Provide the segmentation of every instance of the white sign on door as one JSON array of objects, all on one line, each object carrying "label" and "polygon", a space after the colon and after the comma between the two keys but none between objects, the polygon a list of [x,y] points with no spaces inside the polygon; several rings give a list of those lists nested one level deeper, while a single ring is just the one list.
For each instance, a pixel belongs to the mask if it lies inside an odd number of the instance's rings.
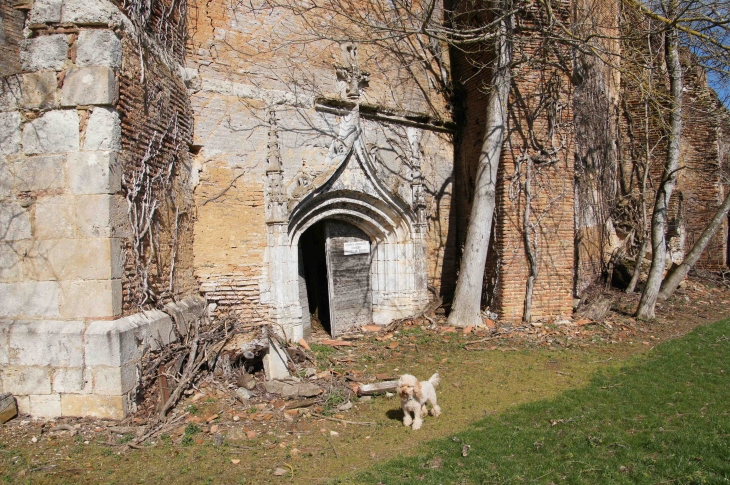
[{"label": "white sign on door", "polygon": [[344,255],[369,254],[370,252],[370,245],[369,241],[358,241],[354,242],[344,242]]}]

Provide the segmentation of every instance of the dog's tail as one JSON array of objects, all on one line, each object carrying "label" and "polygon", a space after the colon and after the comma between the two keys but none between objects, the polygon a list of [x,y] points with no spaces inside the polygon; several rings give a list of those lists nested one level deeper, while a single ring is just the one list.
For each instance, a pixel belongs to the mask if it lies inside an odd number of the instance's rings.
[{"label": "dog's tail", "polygon": [[434,373],[429,379],[428,382],[434,387],[438,386],[440,382],[440,377],[438,373]]}]

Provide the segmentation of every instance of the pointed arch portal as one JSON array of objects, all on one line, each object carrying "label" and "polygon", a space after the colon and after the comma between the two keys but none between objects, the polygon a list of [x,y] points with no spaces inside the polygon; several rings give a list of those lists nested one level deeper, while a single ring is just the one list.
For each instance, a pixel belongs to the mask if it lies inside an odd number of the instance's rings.
[{"label": "pointed arch portal", "polygon": [[[320,275],[317,291],[307,287],[307,280],[313,285],[312,275],[307,275],[307,262],[325,257],[327,265],[327,305],[317,302],[320,313],[326,305],[333,337],[368,323],[383,324],[418,312],[428,303],[424,239],[425,224],[417,209],[392,194],[377,177],[372,161],[362,141],[357,110],[343,118],[339,136],[331,146],[326,165],[335,167],[328,179],[296,200],[289,200],[288,217],[270,221],[267,250],[268,268],[268,288],[261,288],[271,309],[270,318],[285,332],[288,339],[297,340],[307,334],[310,323],[310,299],[315,297],[321,300],[323,283]],[[306,254],[319,251],[312,241],[308,229],[325,227],[325,234],[320,237],[325,254]],[[415,180],[414,192],[420,190],[420,180]],[[303,235],[308,242],[300,244]]]}]

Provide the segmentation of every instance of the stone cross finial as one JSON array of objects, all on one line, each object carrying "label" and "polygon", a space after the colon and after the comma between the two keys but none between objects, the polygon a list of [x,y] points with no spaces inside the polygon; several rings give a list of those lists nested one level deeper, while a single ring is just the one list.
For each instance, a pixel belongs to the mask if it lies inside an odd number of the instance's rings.
[{"label": "stone cross finial", "polygon": [[337,76],[342,96],[349,99],[355,100],[360,98],[361,91],[368,86],[369,78],[369,73],[360,70],[358,61],[357,52],[358,49],[356,44],[347,42],[341,44],[343,65],[336,68]]}]

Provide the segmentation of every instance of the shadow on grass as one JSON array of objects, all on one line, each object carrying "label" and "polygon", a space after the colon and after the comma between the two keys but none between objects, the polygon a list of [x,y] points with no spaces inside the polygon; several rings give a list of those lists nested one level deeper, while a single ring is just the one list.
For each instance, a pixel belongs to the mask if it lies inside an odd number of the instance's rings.
[{"label": "shadow on grass", "polygon": [[[520,406],[501,415],[482,419],[462,433],[423,445],[415,457],[395,459],[352,477],[344,477],[333,482],[344,484],[422,484],[562,483],[701,484],[730,483],[730,321],[726,320],[700,328],[680,339],[664,343],[617,371],[596,376],[586,388],[566,392],[556,398]],[[386,414],[392,419],[403,412],[392,410]]]}]

